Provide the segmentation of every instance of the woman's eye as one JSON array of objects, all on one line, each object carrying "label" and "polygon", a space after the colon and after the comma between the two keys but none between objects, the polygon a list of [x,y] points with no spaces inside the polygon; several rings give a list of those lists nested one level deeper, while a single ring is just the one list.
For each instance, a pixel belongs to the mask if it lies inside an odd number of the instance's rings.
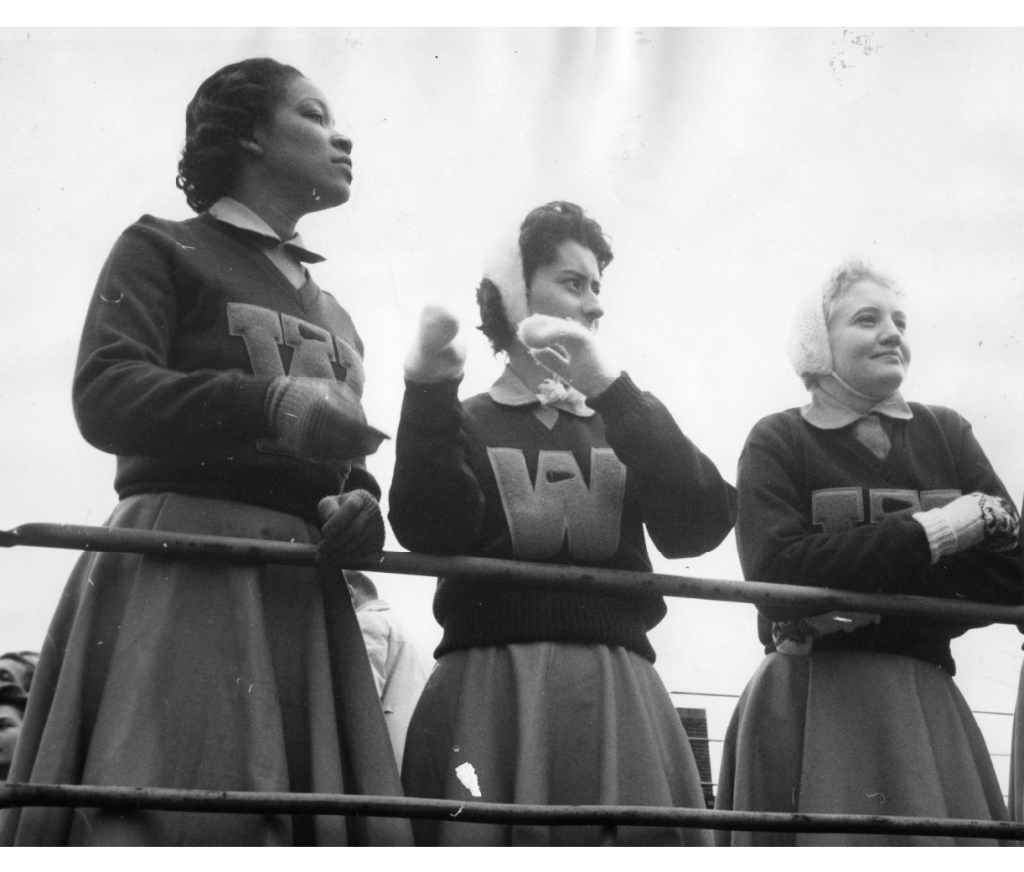
[{"label": "woman's eye", "polygon": [[323,114],[318,112],[312,112],[310,113],[306,113],[306,117],[314,119],[322,125],[324,118]]}]

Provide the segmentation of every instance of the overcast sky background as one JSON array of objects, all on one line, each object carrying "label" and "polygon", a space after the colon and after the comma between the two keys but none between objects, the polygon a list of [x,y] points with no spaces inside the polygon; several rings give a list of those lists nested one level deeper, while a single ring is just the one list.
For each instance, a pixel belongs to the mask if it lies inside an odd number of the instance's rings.
[{"label": "overcast sky background", "polygon": [[[858,253],[905,285],[913,361],[904,392],[909,399],[951,406],[966,417],[1015,500],[1024,492],[1022,349],[1024,247],[1024,30],[835,29],[721,30],[468,29],[0,31],[0,166],[3,316],[0,334],[0,529],[32,521],[101,524],[114,507],[113,461],[81,440],[70,408],[70,388],[81,325],[96,276],[117,235],[144,212],[182,220],[191,214],[174,181],[187,103],[202,79],[227,62],[264,54],[296,66],[326,92],[341,130],[352,136],[355,180],[349,205],[304,219],[299,228],[310,247],[329,257],[312,272],[352,314],[367,347],[367,415],[379,428],[395,433],[402,393],[401,364],[422,304],[440,300],[461,314],[470,352],[463,396],[485,390],[501,370],[476,326],[473,292],[494,237],[510,233],[530,208],[556,198],[580,202],[612,238],[615,260],[604,276],[602,340],[641,387],[655,393],[731,482],[746,433],[765,414],[804,403],[807,395],[785,360],[784,342],[795,299],[822,284],[841,259]],[[659,671],[671,691],[739,693],[761,658],[752,606],[672,600],[668,617],[652,634]],[[0,551],[0,650],[39,648],[76,554],[32,549]],[[1013,710],[1023,638],[1010,626],[972,632],[955,644],[959,685],[976,710]],[[426,651],[441,637],[430,613],[432,582],[376,575],[384,596]],[[740,578],[732,536],[716,552],[695,560],[655,561],[663,573]],[[733,701],[679,696],[678,701],[708,707],[712,736],[721,735]],[[1009,750],[1009,717],[979,716],[994,753]],[[394,451],[388,443],[369,463],[387,493]]]}]

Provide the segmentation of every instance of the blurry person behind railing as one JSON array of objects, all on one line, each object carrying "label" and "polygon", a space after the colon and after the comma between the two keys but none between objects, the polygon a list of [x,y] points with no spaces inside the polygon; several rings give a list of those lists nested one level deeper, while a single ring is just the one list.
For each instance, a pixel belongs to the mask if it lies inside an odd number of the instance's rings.
[{"label": "blurry person behind railing", "polygon": [[28,651],[10,652],[0,655],[0,686],[9,685],[15,685],[27,694],[30,690],[38,661],[39,653]]},{"label": "blurry person behind railing", "polygon": [[384,714],[399,770],[400,772],[409,722],[430,671],[427,659],[405,633],[389,605],[379,597],[376,586],[366,574],[353,570],[346,570],[344,574],[352,596],[353,603]]},{"label": "blurry person behind railing", "polygon": [[12,684],[0,685],[0,781],[6,780],[17,743],[20,736],[27,700],[27,695],[18,687]]}]

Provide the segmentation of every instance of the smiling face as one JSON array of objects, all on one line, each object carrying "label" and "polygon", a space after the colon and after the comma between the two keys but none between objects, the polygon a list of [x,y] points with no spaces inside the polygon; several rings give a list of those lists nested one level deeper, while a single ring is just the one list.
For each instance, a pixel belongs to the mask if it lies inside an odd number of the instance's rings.
[{"label": "smiling face", "polygon": [[559,246],[555,260],[536,269],[528,287],[528,306],[530,314],[541,314],[574,321],[592,329],[596,329],[598,320],[604,314],[597,297],[601,288],[601,274],[594,252],[577,242],[568,239]]},{"label": "smiling face", "polygon": [[274,192],[279,201],[296,219],[302,215],[344,204],[349,198],[352,179],[351,140],[334,130],[335,120],[325,97],[318,87],[305,78],[296,77],[289,82],[268,123],[256,125],[251,142],[243,142],[243,147],[257,158],[262,185]]},{"label": "smiling face", "polygon": [[897,390],[903,382],[910,359],[910,349],[905,340],[906,319],[895,292],[870,280],[863,280],[853,285],[836,303],[828,323],[828,331],[833,359],[833,368],[842,380],[859,392],[873,398],[882,399]]}]

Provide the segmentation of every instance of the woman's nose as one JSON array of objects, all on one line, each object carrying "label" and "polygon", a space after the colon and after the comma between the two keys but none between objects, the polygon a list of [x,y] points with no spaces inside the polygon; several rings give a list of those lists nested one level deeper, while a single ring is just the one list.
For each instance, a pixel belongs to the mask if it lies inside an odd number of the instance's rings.
[{"label": "woman's nose", "polygon": [[335,131],[331,137],[331,144],[336,147],[341,149],[347,154],[351,154],[353,145],[351,138]]},{"label": "woman's nose", "polygon": [[587,297],[584,303],[584,313],[591,321],[595,321],[602,317],[604,313],[597,296],[592,292],[588,292]]},{"label": "woman's nose", "polygon": [[885,344],[895,346],[899,346],[902,342],[902,335],[900,331],[893,322],[884,325],[884,331],[880,341]]}]

